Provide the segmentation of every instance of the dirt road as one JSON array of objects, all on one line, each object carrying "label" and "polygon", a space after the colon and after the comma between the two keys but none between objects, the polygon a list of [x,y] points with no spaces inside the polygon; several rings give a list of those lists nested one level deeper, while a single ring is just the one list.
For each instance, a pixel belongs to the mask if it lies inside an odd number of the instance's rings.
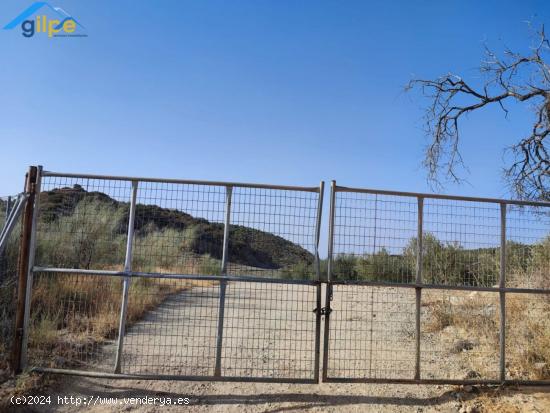
[{"label": "dirt road", "polygon": [[[96,396],[96,406],[82,406],[76,410],[97,412],[118,411],[153,412],[169,411],[278,412],[282,411],[425,412],[457,412],[477,394],[445,386],[368,384],[275,384],[240,382],[135,381],[64,377],[55,388],[54,396]],[[316,290],[314,286],[246,283],[228,283],[225,310],[222,374],[228,376],[284,377],[310,378],[314,367]],[[414,290],[342,287],[334,292],[330,347],[329,377],[412,377],[414,370]],[[129,373],[203,375],[213,374],[215,364],[219,287],[195,287],[172,296],[130,328],[125,338],[123,371]],[[461,354],[451,355],[447,363],[438,356],[454,343],[434,343],[432,336],[426,335],[424,347],[429,351],[424,362],[428,372],[447,364],[446,377],[461,377],[472,367],[462,362]],[[186,408],[124,403],[122,398],[147,397],[190,398]],[[73,405],[49,406],[49,411],[69,412],[76,409]],[[113,361],[112,356],[102,359],[98,367],[109,369]],[[101,399],[118,397],[118,404],[112,405]],[[106,354],[114,354],[114,345],[106,347]],[[544,411],[530,405],[536,411]]]}]

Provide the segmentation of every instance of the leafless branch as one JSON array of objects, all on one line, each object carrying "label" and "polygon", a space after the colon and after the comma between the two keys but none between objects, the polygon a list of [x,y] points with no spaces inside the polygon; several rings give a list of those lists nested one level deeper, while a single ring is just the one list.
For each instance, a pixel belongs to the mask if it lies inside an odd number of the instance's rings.
[{"label": "leafless branch", "polygon": [[415,79],[410,81],[406,89],[419,89],[431,102],[426,108],[425,119],[426,132],[431,141],[426,148],[424,162],[430,182],[437,184],[444,178],[460,182],[461,169],[465,167],[460,150],[459,124],[467,114],[493,104],[498,104],[506,117],[508,113],[506,101],[529,102],[534,105],[536,116],[529,134],[509,149],[514,156],[511,164],[506,166],[505,177],[515,195],[524,198],[550,199],[550,188],[548,179],[550,172],[550,164],[545,139],[550,133],[550,68],[545,61],[546,54],[550,51],[550,43],[542,27],[536,34],[536,41],[529,54],[522,55],[506,48],[502,58],[488,48],[484,51],[486,56],[479,69],[485,78],[484,85],[477,87],[467,82],[460,76],[450,73],[434,80]]}]

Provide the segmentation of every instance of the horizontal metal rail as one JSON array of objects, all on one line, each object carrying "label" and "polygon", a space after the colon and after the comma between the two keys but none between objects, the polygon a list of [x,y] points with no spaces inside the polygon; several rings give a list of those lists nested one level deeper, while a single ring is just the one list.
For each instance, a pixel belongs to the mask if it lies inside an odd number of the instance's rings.
[{"label": "horizontal metal rail", "polygon": [[418,384],[447,385],[499,385],[503,384],[512,385],[527,385],[546,386],[550,385],[550,380],[532,380],[528,381],[520,380],[514,380],[508,379],[504,381],[498,380],[483,379],[477,380],[444,379],[407,379],[363,378],[333,378],[329,377],[323,382],[332,383],[368,383],[391,384]]},{"label": "horizontal metal rail", "polygon": [[487,292],[525,293],[540,294],[550,294],[550,289],[539,289],[535,288],[531,289],[527,288],[515,288],[507,287],[503,288],[497,287],[491,287],[460,285],[431,284],[415,283],[392,283],[388,282],[366,281],[343,280],[341,281],[331,281],[331,285],[357,285],[364,286],[385,287],[408,288],[414,289],[416,288],[442,290],[474,291]]},{"label": "horizontal metal rail", "polygon": [[437,194],[421,193],[397,191],[384,190],[361,188],[356,188],[340,186],[335,186],[334,190],[337,192],[364,193],[371,194],[410,197],[418,197],[434,199],[439,199],[465,201],[491,203],[530,206],[550,207],[550,202],[516,200],[478,197],[451,195]]},{"label": "horizontal metal rail", "polygon": [[[51,273],[100,276],[132,277],[168,279],[226,281],[261,282],[283,284],[314,285],[325,284],[325,281],[309,280],[289,280],[269,277],[247,276],[229,276],[207,275],[184,274],[166,273],[167,274],[129,271],[130,272],[107,270],[80,269],[42,267],[34,266],[33,273]],[[514,288],[508,287],[504,288],[494,287],[448,285],[438,284],[408,283],[394,283],[370,281],[363,281],[344,280],[340,281],[330,281],[330,285],[355,285],[381,287],[410,288],[413,289],[417,288],[441,290],[475,291],[484,292],[528,293],[537,294],[550,294],[550,289],[544,289]]]},{"label": "horizontal metal rail", "polygon": [[[133,271],[127,272],[123,271],[84,269],[41,267],[36,266],[32,269],[34,273],[52,273],[101,276],[133,277],[150,278],[177,279],[203,280],[220,281],[235,281],[260,282],[286,284],[317,285],[326,283],[325,281],[311,280],[289,280],[269,277],[247,276],[229,276],[207,275],[184,274],[168,273],[164,274],[158,273],[137,272]],[[342,280],[340,281],[330,281],[329,284],[334,285],[356,285],[381,287],[409,288],[413,289],[417,288],[443,290],[473,291],[488,292],[524,293],[543,294],[550,294],[550,289],[525,288],[468,286],[436,284],[412,283],[395,283],[371,281]]]},{"label": "horizontal metal rail", "polygon": [[216,186],[235,187],[250,188],[299,191],[319,193],[319,186],[305,187],[301,186],[279,185],[274,185],[264,184],[215,181],[192,180],[178,179],[155,178],[120,176],[102,175],[86,174],[64,173],[48,171],[43,171],[41,176],[48,177],[79,178],[84,179],[94,179],[107,180],[128,181],[151,182],[162,183],[200,185]]},{"label": "horizontal metal rail", "polygon": [[64,369],[33,367],[30,371],[41,373],[63,374],[66,375],[115,379],[138,380],[165,380],[188,381],[216,381],[237,382],[282,383],[305,384],[317,384],[317,380],[312,379],[277,378],[269,377],[228,376],[193,376],[177,375],[155,374],[135,374],[109,373]]},{"label": "horizontal metal rail", "polygon": [[[170,375],[148,374],[122,374],[95,372],[69,369],[62,369],[34,367],[30,371],[41,373],[47,373],[100,378],[136,380],[165,380],[188,381],[217,381],[238,382],[247,381],[251,382],[280,383],[307,384],[317,384],[316,380],[310,379],[278,378],[262,377],[224,376],[219,377],[215,376],[192,376]],[[392,384],[419,384],[452,385],[499,385],[503,382],[499,380],[493,380],[421,379],[417,380],[411,379],[387,379],[365,378],[328,378],[323,382],[342,383],[369,383]],[[546,386],[550,385],[550,380],[516,380],[506,379],[503,384],[514,385],[521,385]]]},{"label": "horizontal metal rail", "polygon": [[[122,279],[140,278],[145,279],[192,280],[212,281],[211,285],[215,288],[219,284],[225,286],[229,282],[276,284],[272,286],[284,290],[280,285],[300,285],[317,287],[315,302],[311,295],[305,296],[292,294],[287,297],[283,296],[285,301],[294,304],[295,300],[299,303],[316,303],[315,314],[315,342],[311,346],[315,352],[315,359],[309,360],[304,359],[304,363],[310,362],[314,364],[313,370],[305,376],[301,374],[298,378],[289,377],[285,374],[283,378],[273,376],[271,372],[266,375],[271,377],[263,377],[262,373],[250,373],[251,377],[246,375],[249,371],[237,372],[235,376],[226,376],[222,374],[222,361],[223,356],[230,364],[232,357],[224,356],[222,350],[226,340],[222,335],[224,324],[224,305],[218,305],[216,347],[216,367],[212,372],[206,371],[205,376],[197,375],[198,370],[189,371],[190,375],[183,375],[181,370],[174,375],[166,374],[166,370],[159,374],[151,374],[149,369],[146,374],[118,372],[112,373],[78,370],[71,368],[66,369],[56,368],[34,367],[33,370],[39,372],[103,378],[137,380],[172,380],[195,381],[227,381],[232,382],[243,381],[271,383],[275,382],[290,383],[317,383],[320,368],[322,368],[322,382],[343,383],[373,383],[406,384],[476,385],[493,384],[511,384],[550,385],[550,380],[528,380],[506,379],[504,367],[504,352],[505,346],[504,335],[506,331],[504,322],[502,320],[500,329],[501,337],[500,342],[501,356],[500,354],[501,372],[500,379],[494,379],[494,375],[489,375],[489,379],[481,379],[482,375],[478,375],[473,379],[438,379],[422,378],[421,373],[422,369],[420,363],[422,359],[420,351],[421,339],[421,293],[422,289],[441,291],[485,292],[489,293],[500,294],[501,300],[501,321],[505,316],[503,300],[505,293],[550,295],[550,289],[540,288],[515,288],[507,287],[504,282],[505,278],[504,270],[506,266],[505,256],[501,254],[500,273],[500,284],[496,285],[492,280],[487,282],[486,286],[468,285],[471,281],[464,277],[457,281],[453,281],[454,285],[443,284],[450,281],[445,277],[435,278],[428,283],[424,283],[428,277],[422,278],[423,233],[425,234],[422,223],[423,215],[422,200],[427,199],[436,199],[458,201],[488,203],[506,208],[506,205],[512,205],[550,208],[550,202],[473,197],[452,195],[444,195],[356,188],[337,186],[333,181],[333,191],[331,195],[331,210],[329,228],[329,238],[328,275],[327,280],[319,280],[319,271],[318,262],[315,263],[316,275],[315,279],[288,279],[276,278],[280,275],[277,270],[273,270],[267,277],[267,272],[259,270],[256,274],[249,268],[246,272],[252,275],[227,275],[226,268],[228,256],[230,219],[231,214],[230,203],[230,196],[226,200],[223,256],[221,269],[214,272],[219,275],[206,275],[179,273],[166,273],[133,271],[129,266],[121,271],[94,269],[46,267],[40,266],[31,266],[31,273],[51,273],[54,280],[56,274],[82,276],[82,281],[103,281],[99,279],[90,279],[89,276],[112,277],[118,277]],[[394,289],[393,298],[381,298],[381,305],[402,301],[396,289],[405,288],[416,290],[416,335],[415,339],[416,351],[416,357],[415,376],[411,374],[410,378],[389,378],[396,376],[389,374],[385,378],[377,373],[376,378],[363,376],[372,370],[370,365],[358,374],[348,378],[344,377],[330,377],[329,364],[330,357],[328,352],[330,337],[329,332],[331,328],[335,331],[335,335],[341,334],[345,336],[345,331],[350,330],[349,325],[339,328],[338,322],[345,319],[344,312],[337,302],[331,305],[333,287],[339,285],[381,287],[387,290]],[[415,198],[419,200],[419,206],[417,212],[417,227],[415,233],[417,237],[416,250],[416,278],[409,283],[405,282],[409,278],[399,278],[400,282],[394,283],[386,281],[348,280],[331,280],[331,274],[334,270],[333,253],[333,248],[335,233],[335,226],[342,231],[362,224],[358,224],[353,221],[339,225],[334,223],[340,218],[349,216],[353,217],[355,205],[350,208],[352,212],[347,215],[343,213],[339,215],[337,209],[342,207],[336,205],[336,196],[338,192],[343,193],[357,193]],[[225,187],[230,194],[233,188],[245,188],[288,191],[300,191],[318,194],[322,204],[323,190],[318,186],[310,187],[245,183],[213,181],[153,178],[84,174],[76,174],[44,171],[41,176],[51,177],[130,182],[144,182],[168,184],[201,185],[208,186]],[[386,244],[378,245],[376,241],[386,235],[378,230],[379,226],[390,220],[387,216],[400,211],[401,205],[386,206],[386,215],[376,215],[379,207],[376,203],[373,215],[374,240],[372,244],[372,249],[375,253]],[[204,296],[202,304],[209,310],[208,304],[214,302],[218,296],[216,291],[209,288],[209,284],[206,292],[201,290],[196,293],[198,298]],[[289,311],[300,311],[304,309],[312,316],[308,306],[302,305],[296,310],[292,305],[288,305],[289,309],[285,309],[285,302],[279,303],[286,311],[280,317],[281,324],[294,315]],[[323,362],[320,364],[320,344],[321,330],[320,326],[321,315],[325,315],[324,346]],[[297,329],[293,324],[288,324],[287,331],[291,331],[285,338],[289,344],[293,342],[295,331],[300,331],[300,324]],[[317,244],[319,237],[321,203],[317,209],[317,218],[314,236]],[[373,352],[373,333],[371,321],[370,341],[371,359],[376,360],[377,355],[376,348]],[[345,247],[349,247],[353,253],[357,246],[351,241],[338,241]],[[402,247],[403,242],[396,237],[394,242],[390,238],[389,247]],[[341,359],[347,361],[354,356],[349,353],[342,357],[337,352],[334,357],[337,362]],[[500,252],[504,252],[506,244],[505,232],[501,232],[501,239]],[[263,309],[263,300],[267,297],[260,295],[256,297],[252,295],[253,299],[259,301],[258,307]],[[321,299],[321,288],[324,284],[326,288],[326,294],[325,303]],[[273,330],[280,327],[273,327],[269,324],[265,326],[261,325],[253,328],[264,328],[268,330]],[[239,285],[253,290],[257,287],[267,288],[262,285]],[[219,294],[221,304],[225,302],[225,290],[221,290]],[[211,306],[212,314],[207,313],[216,322],[215,306]],[[242,303],[249,298],[235,293]],[[370,278],[378,278],[379,270],[374,270]],[[415,218],[406,218],[412,229]],[[305,199],[317,198],[316,194],[306,196],[302,194]],[[289,287],[289,289],[301,293],[302,288]],[[410,320],[397,320],[398,323],[408,324]],[[380,202],[381,197],[373,197],[372,202]],[[209,212],[208,207],[201,207],[200,212]],[[204,340],[200,340],[199,346],[209,345]],[[218,205],[216,210],[211,212],[221,213],[221,206]],[[214,191],[219,198],[223,192],[223,188],[221,191]],[[364,354],[360,354],[356,360],[364,360]],[[273,296],[270,301],[276,302],[280,298]],[[270,205],[278,206],[275,198]],[[302,217],[297,213],[288,215],[295,217]],[[389,226],[387,230],[396,230],[400,229]],[[303,288],[309,293],[314,292],[309,288]],[[371,320],[376,316],[371,309]],[[275,236],[279,232],[269,229]],[[387,327],[383,324],[380,328],[386,331]],[[300,357],[295,357],[292,361],[300,361]],[[331,311],[333,311],[332,320],[329,325]],[[120,185],[111,182],[104,185]],[[249,220],[245,219],[246,223],[238,223],[246,226]],[[331,343],[331,351],[338,350],[337,345],[334,350]],[[318,259],[317,249],[315,249],[315,258]],[[279,193],[275,193],[273,197],[280,197]],[[505,214],[504,216],[504,225],[501,221],[501,229],[505,224]],[[251,306],[251,317],[255,317]],[[411,208],[405,212],[412,214]],[[193,214],[193,209],[185,212]],[[73,264],[77,266],[85,266],[85,264]],[[313,343],[313,339],[308,339],[308,343]],[[251,350],[259,350],[254,345]],[[307,250],[312,251],[312,247],[308,246]],[[471,208],[480,208],[480,204]],[[337,363],[335,369],[341,368]],[[336,247],[336,252],[342,249]],[[348,197],[353,201],[354,196]],[[341,376],[336,372],[334,376]],[[372,310],[377,308],[371,305]],[[279,319],[266,321],[279,321]],[[158,199],[163,199],[159,194]],[[308,212],[313,207],[308,207]],[[311,323],[308,327],[311,331]],[[200,326],[192,326],[198,329]],[[303,331],[308,330],[304,326]],[[371,201],[369,196],[367,202]],[[366,217],[371,220],[370,215]],[[52,185],[57,183],[52,181]],[[216,201],[221,205],[221,201]],[[278,225],[279,220],[275,220]],[[266,273],[266,277],[261,276]],[[449,235],[457,235],[453,233]],[[260,316],[259,320],[263,320]],[[389,366],[386,370],[390,370]]]},{"label": "horizontal metal rail", "polygon": [[129,271],[121,271],[83,269],[54,268],[46,267],[40,267],[34,266],[33,273],[48,273],[71,274],[79,275],[102,276],[129,277],[136,277],[156,279],[156,278],[163,279],[199,280],[224,281],[258,282],[263,283],[286,284],[313,285],[319,285],[321,281],[315,280],[289,280],[283,279],[253,276],[228,276],[206,275],[183,274],[165,273],[167,274]]}]

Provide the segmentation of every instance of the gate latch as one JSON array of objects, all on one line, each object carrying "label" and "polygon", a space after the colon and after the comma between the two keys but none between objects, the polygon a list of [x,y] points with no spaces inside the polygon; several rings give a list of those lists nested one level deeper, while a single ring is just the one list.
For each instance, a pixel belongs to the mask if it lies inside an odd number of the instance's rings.
[{"label": "gate latch", "polygon": [[321,315],[329,315],[332,311],[333,310],[329,307],[322,307],[321,309],[317,308],[313,309],[313,311],[311,312],[318,313]]}]

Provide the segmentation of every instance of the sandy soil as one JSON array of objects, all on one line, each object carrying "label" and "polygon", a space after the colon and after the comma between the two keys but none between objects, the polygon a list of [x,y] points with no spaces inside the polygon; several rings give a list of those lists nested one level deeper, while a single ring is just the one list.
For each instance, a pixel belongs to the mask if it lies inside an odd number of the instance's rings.
[{"label": "sandy soil", "polygon": [[[184,410],[180,407],[123,404],[123,397],[188,397],[190,403],[185,410],[230,412],[331,411],[376,412],[450,412],[469,411],[480,403],[500,411],[516,405],[511,411],[550,412],[548,392],[527,389],[520,394],[510,391],[494,395],[492,390],[480,393],[475,389],[444,386],[367,384],[273,384],[242,382],[200,382],[96,379],[68,376],[61,378],[52,395],[107,398],[118,397],[121,404],[87,406],[55,405],[39,410],[61,412],[77,410],[100,412],[115,411],[155,412]],[[284,377],[310,378],[314,367],[316,288],[311,286],[230,283],[227,289],[222,374],[228,376]],[[335,288],[331,321],[329,377],[367,377],[411,378],[414,374],[414,291],[390,288],[363,287],[359,288]],[[130,328],[125,338],[124,372],[133,373],[197,375],[213,374],[215,358],[219,289],[215,287],[197,287],[170,297],[141,321]],[[459,331],[452,331],[444,341],[437,341],[434,335],[427,332],[423,335],[423,366],[426,376],[432,378],[463,378],[477,368],[470,362],[472,353],[452,351],[457,341],[463,338]],[[105,348],[106,357],[94,368],[108,371],[113,362],[114,344]],[[475,372],[483,376],[492,374],[492,370],[482,371],[478,368]],[[484,309],[490,312],[493,305],[490,301]],[[422,317],[430,317],[429,310],[424,309]],[[493,361],[493,353],[487,355],[487,360]]]}]

